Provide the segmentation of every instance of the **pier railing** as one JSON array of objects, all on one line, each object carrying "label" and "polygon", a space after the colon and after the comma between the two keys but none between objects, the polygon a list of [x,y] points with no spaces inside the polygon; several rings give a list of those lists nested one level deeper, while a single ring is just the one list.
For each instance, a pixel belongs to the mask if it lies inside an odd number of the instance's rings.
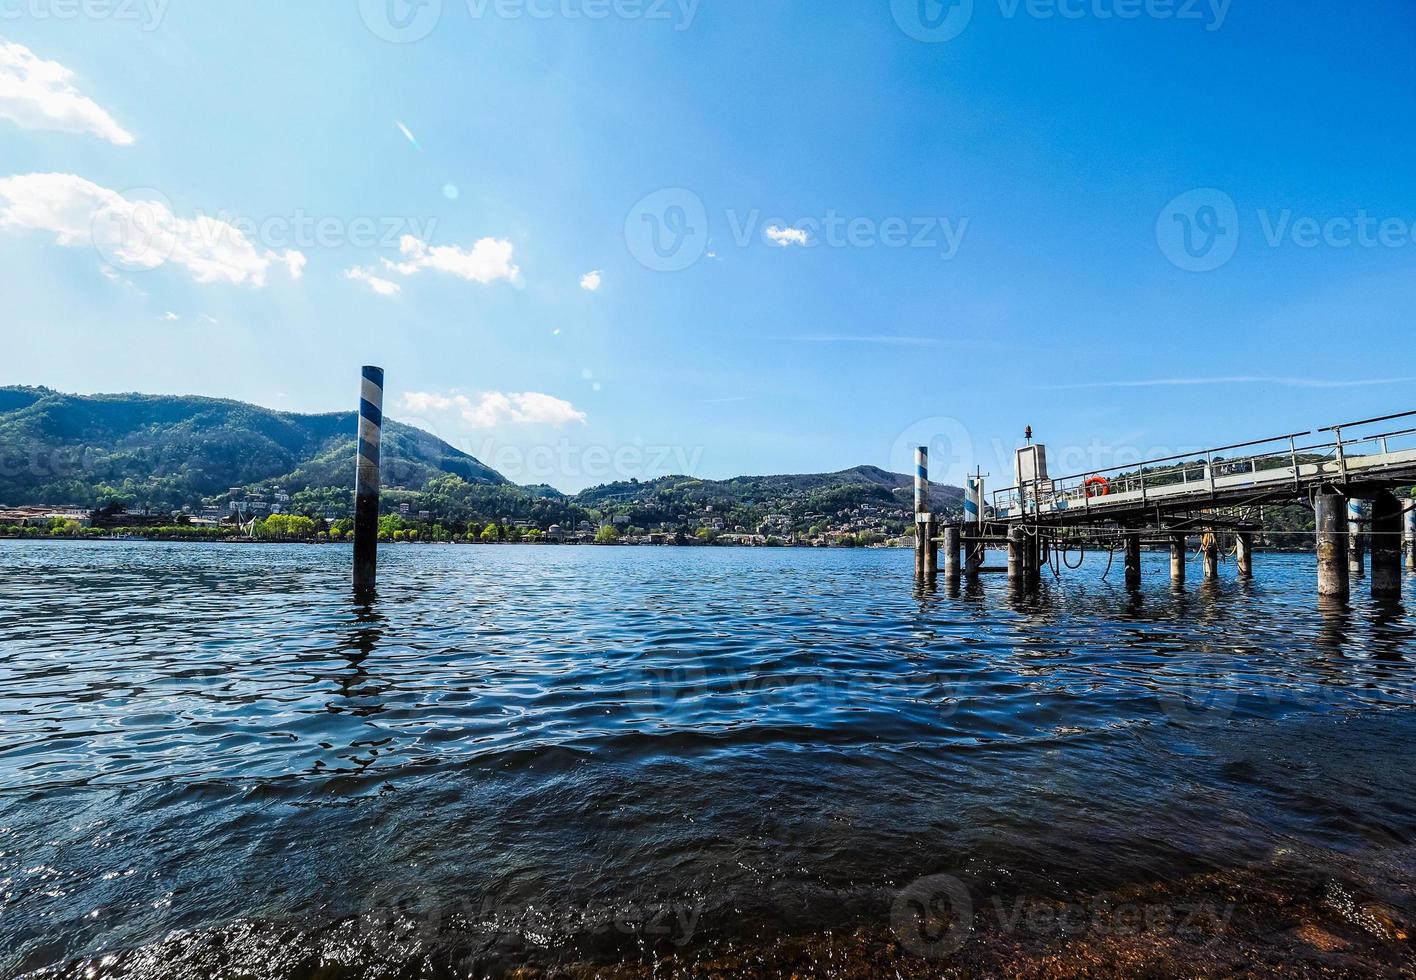
[{"label": "pier railing", "polygon": [[[1215,496],[1218,492],[1247,487],[1272,489],[1291,481],[1295,490],[1315,482],[1346,482],[1355,475],[1375,474],[1392,465],[1416,466],[1416,411],[1250,441],[1074,474],[1029,485],[999,489],[992,494],[993,514],[999,518],[1014,518],[1026,513],[1101,510],[1152,502],[1178,503]],[[1409,426],[1369,431],[1405,419]]]}]

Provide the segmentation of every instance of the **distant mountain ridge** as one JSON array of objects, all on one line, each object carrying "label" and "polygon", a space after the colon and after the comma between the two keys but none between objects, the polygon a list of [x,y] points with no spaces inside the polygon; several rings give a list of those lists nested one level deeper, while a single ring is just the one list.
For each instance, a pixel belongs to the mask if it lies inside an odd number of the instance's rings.
[{"label": "distant mountain ridge", "polygon": [[[140,502],[179,504],[224,494],[230,487],[277,483],[292,491],[308,488],[352,488],[357,413],[302,414],[276,411],[236,401],[204,397],[131,394],[71,395],[44,388],[0,387],[0,503],[96,503],[103,497],[124,497]],[[389,420],[383,428],[383,459],[386,482],[418,489],[434,476],[451,473],[470,483],[506,485],[506,478],[478,460],[419,429]]]},{"label": "distant mountain ridge", "polygon": [[[331,506],[353,488],[356,413],[305,414],[277,411],[237,401],[205,397],[134,394],[72,395],[41,387],[0,387],[0,504],[73,504],[93,506],[112,500],[175,507],[221,497],[232,487],[277,486]],[[792,502],[795,510],[832,512],[871,504],[898,510],[912,499],[912,477],[862,465],[833,473],[745,476],[709,481],[687,476],[617,482],[566,495],[547,486],[517,487],[491,467],[422,430],[385,418],[382,448],[383,479],[389,502],[400,501],[458,518],[469,516],[527,516],[561,520],[590,515],[630,514],[636,522],[674,524],[690,508],[765,515]],[[930,505],[941,513],[960,510],[963,490],[933,484]]]}]

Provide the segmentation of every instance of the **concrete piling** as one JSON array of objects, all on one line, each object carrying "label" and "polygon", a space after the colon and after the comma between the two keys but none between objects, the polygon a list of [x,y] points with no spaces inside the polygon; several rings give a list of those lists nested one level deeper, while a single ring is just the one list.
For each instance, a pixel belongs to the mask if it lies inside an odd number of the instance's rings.
[{"label": "concrete piling", "polygon": [[1170,537],[1170,569],[1172,586],[1181,587],[1186,583],[1187,536],[1182,533],[1172,533]]},{"label": "concrete piling", "polygon": [[1026,572],[1026,558],[1025,554],[1027,531],[1020,525],[1014,525],[1008,529],[1008,560],[1007,569],[1009,586],[1018,586],[1024,583]]},{"label": "concrete piling", "polygon": [[1346,502],[1341,494],[1331,487],[1325,487],[1315,496],[1315,512],[1318,589],[1319,598],[1334,599],[1346,599],[1349,594],[1348,535]]},{"label": "concrete piling", "polygon": [[1211,529],[1203,534],[1201,538],[1201,549],[1203,576],[1206,581],[1212,581],[1218,578],[1218,568],[1219,546],[1217,534]]},{"label": "concrete piling", "polygon": [[944,573],[946,581],[955,582],[960,578],[961,570],[961,547],[962,527],[957,524],[948,524],[943,529]]},{"label": "concrete piling", "polygon": [[1399,598],[1401,593],[1401,553],[1402,519],[1401,505],[1389,491],[1383,489],[1371,504],[1370,519],[1371,593],[1374,598],[1385,599]]},{"label": "concrete piling", "polygon": [[384,371],[380,367],[364,366],[362,370],[357,446],[353,581],[355,591],[370,592],[375,588],[377,572],[377,545],[380,490],[380,459]]},{"label": "concrete piling", "polygon": [[939,528],[934,516],[930,514],[924,526],[925,536],[925,578],[932,580],[938,575],[938,538]]},{"label": "concrete piling", "polygon": [[1242,579],[1251,579],[1253,575],[1253,533],[1248,531],[1239,531],[1237,538],[1236,556],[1238,576]]},{"label": "concrete piling", "polygon": [[1138,532],[1127,532],[1125,536],[1124,576],[1126,589],[1137,590],[1141,585],[1141,538]]}]

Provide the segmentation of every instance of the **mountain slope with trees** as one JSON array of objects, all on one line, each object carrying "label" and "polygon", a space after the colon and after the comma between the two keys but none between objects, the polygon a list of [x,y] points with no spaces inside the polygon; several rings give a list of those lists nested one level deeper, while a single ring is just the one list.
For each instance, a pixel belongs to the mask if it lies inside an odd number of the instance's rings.
[{"label": "mountain slope with trees", "polygon": [[[0,502],[99,505],[112,501],[178,507],[218,496],[235,486],[280,485],[291,491],[323,489],[352,490],[356,423],[355,412],[312,415],[280,412],[234,401],[199,397],[128,394],[77,396],[40,388],[0,388]],[[489,466],[418,429],[389,420],[383,430],[384,479],[391,485],[420,488],[437,475],[452,474],[471,484],[500,485],[509,482]]]},{"label": "mountain slope with trees", "polygon": [[[311,415],[276,411],[230,400],[137,394],[71,395],[44,388],[0,387],[0,505],[34,504],[168,508],[224,507],[230,490],[283,489],[291,498],[285,509],[315,518],[347,513],[352,505],[356,420],[354,412]],[[833,473],[740,477],[718,481],[679,476],[611,483],[570,496],[545,485],[519,487],[477,459],[419,429],[386,418],[383,430],[382,457],[385,511],[424,512],[450,528],[491,521],[525,522],[540,527],[604,521],[628,529],[755,531],[769,524],[782,533],[852,526],[898,534],[909,526],[913,492],[912,478],[868,465]],[[957,513],[963,504],[960,488],[932,486],[932,506],[938,513]]]}]

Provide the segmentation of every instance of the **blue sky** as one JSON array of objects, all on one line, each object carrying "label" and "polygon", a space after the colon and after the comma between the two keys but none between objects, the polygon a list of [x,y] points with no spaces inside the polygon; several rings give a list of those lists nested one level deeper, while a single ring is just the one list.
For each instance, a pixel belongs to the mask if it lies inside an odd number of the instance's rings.
[{"label": "blue sky", "polygon": [[0,381],[75,390],[212,394],[303,412],[354,408],[361,363],[386,367],[388,415],[420,424],[520,480],[574,489],[617,477],[824,471],[866,462],[907,472],[914,442],[935,446],[935,477],[956,480],[973,464],[997,474],[1028,423],[1051,448],[1055,469],[1079,469],[1412,408],[1416,361],[1405,340],[1416,291],[1413,175],[1416,9],[1397,1],[1338,7],[1215,0],[887,0],[830,4],[777,0],[447,0],[412,9],[399,0],[346,3],[0,0],[0,267],[5,293]]}]

